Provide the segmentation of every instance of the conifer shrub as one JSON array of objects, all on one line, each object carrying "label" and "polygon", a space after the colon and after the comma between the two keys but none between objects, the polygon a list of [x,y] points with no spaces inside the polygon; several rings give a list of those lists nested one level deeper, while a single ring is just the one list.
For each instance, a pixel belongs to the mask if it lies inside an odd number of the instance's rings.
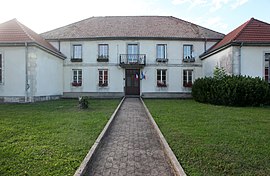
[{"label": "conifer shrub", "polygon": [[260,105],[265,104],[270,101],[270,90],[269,86],[267,82],[258,77],[254,78],[245,76],[238,76],[234,75],[230,76],[221,74],[223,75],[220,77],[210,77],[200,78],[195,81],[192,87],[192,95],[195,100],[199,102],[208,103],[217,105],[238,106],[256,106]]}]

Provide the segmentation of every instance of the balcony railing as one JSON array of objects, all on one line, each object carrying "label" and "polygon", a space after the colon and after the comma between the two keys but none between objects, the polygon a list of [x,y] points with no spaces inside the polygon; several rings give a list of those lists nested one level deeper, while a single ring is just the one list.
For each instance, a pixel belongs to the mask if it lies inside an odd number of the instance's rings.
[{"label": "balcony railing", "polygon": [[120,54],[120,66],[124,67],[129,66],[137,66],[141,67],[145,65],[146,63],[146,55],[144,54]]}]

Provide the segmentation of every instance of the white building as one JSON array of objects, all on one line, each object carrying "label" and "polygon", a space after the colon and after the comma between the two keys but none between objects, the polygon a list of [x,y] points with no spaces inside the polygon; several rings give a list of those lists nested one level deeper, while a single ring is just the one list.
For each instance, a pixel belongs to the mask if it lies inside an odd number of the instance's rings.
[{"label": "white building", "polygon": [[203,62],[203,70],[204,76],[212,76],[215,66],[222,67],[225,69],[228,74],[240,75],[244,75],[254,77],[259,77],[266,80],[270,83],[269,71],[270,49],[270,24],[251,18],[251,19],[234,30],[227,35],[219,42],[211,48],[207,52],[200,56]]},{"label": "white building", "polygon": [[41,37],[15,19],[10,21],[0,24],[0,102],[28,102],[58,98],[63,95],[63,61],[65,56],[60,53],[51,45]]},{"label": "white building", "polygon": [[38,35],[17,21],[13,20],[0,24],[0,102],[29,102],[62,97],[76,97],[80,96],[103,97],[137,96],[158,98],[163,97],[190,97],[191,87],[194,80],[203,76],[212,76],[215,66],[224,67],[229,74],[237,74],[261,77],[269,81],[270,35],[270,25],[255,19],[251,19],[224,37],[222,34],[176,18],[167,16],[120,16],[116,17],[93,17]]},{"label": "white building", "polygon": [[126,95],[132,95],[146,97],[181,97],[190,96],[192,82],[197,78],[202,76],[202,63],[199,56],[225,36],[222,34],[182,20],[173,17],[163,16],[126,16],[122,17],[93,17],[41,34],[41,35],[62,53],[68,57],[64,62],[64,86],[63,97],[75,97],[82,95],[96,97],[120,97]]}]

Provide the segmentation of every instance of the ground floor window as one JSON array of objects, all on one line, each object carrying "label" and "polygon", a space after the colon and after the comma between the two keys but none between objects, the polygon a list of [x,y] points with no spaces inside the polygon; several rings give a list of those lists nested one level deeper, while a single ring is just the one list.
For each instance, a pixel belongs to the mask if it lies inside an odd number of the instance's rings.
[{"label": "ground floor window", "polygon": [[265,64],[264,77],[266,81],[270,83],[270,76],[269,78],[270,71],[269,73],[270,66],[269,68],[270,64],[270,53],[266,53],[265,56]]},{"label": "ground floor window", "polygon": [[2,83],[3,79],[2,77],[3,73],[2,74],[3,70],[2,58],[2,54],[0,54],[0,83]]},{"label": "ground floor window", "polygon": [[160,87],[166,87],[167,86],[166,81],[166,74],[167,70],[165,69],[158,69],[157,72],[157,86]]},{"label": "ground floor window", "polygon": [[183,86],[186,87],[192,87],[192,81],[193,77],[192,79],[193,75],[193,70],[183,70]]},{"label": "ground floor window", "polygon": [[108,70],[107,69],[103,69],[98,71],[99,73],[99,85],[100,87],[104,87],[108,86]]},{"label": "ground floor window", "polygon": [[74,69],[72,70],[73,72],[73,80],[72,85],[75,86],[81,86],[82,84],[82,70],[80,69]]}]

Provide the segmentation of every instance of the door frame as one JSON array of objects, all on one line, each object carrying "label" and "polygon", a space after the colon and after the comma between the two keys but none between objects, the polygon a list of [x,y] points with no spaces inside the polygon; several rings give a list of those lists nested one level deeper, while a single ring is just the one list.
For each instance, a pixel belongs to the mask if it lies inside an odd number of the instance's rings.
[{"label": "door frame", "polygon": [[[140,90],[141,92],[140,88],[141,84],[140,86],[140,69],[136,68],[132,68],[128,69],[125,69],[125,95],[129,95],[140,96]],[[138,87],[136,87],[137,89],[136,93],[133,93],[135,94],[128,92],[130,91],[127,91],[128,88],[127,83],[128,79],[127,81],[127,72],[131,70],[134,70],[135,73],[137,70],[138,76],[138,81],[137,79],[138,83]],[[135,78],[135,75],[134,76]]]}]

